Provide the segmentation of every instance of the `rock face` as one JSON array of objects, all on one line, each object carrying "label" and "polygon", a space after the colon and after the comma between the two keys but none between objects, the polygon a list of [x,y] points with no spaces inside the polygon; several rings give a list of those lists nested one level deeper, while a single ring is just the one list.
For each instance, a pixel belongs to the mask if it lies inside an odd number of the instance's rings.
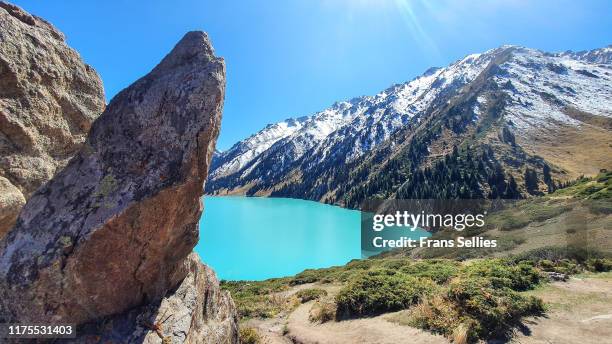
[{"label": "rock face", "polygon": [[80,149],[93,121],[104,110],[105,102],[102,83],[96,72],[82,61],[77,52],[67,46],[61,33],[43,19],[33,16],[10,4],[0,1],[0,179],[0,238],[12,227],[24,200],[49,179]]},{"label": "rock face", "polygon": [[[34,194],[24,207],[14,227],[0,243],[0,321],[57,323],[62,322],[81,324],[98,321],[107,316],[119,317],[130,309],[162,302],[162,307],[181,308],[174,303],[191,303],[182,310],[192,316],[187,334],[206,330],[204,325],[193,326],[218,317],[207,307],[207,303],[225,304],[225,319],[235,327],[232,304],[218,288],[218,284],[206,267],[185,260],[198,240],[198,222],[202,211],[201,196],[219,130],[225,87],[225,68],[223,60],[215,56],[207,36],[202,32],[189,32],[151,72],[117,95],[95,122],[83,147],[64,169]],[[199,289],[215,295],[211,299],[199,294]],[[217,326],[232,330],[221,322]]]},{"label": "rock face", "polygon": [[132,343],[145,343],[149,344],[166,343],[204,343],[208,344],[229,343],[238,343],[238,336],[237,317],[233,302],[226,291],[221,291],[214,273],[211,269],[202,264],[196,254],[191,254],[182,266],[188,274],[174,292],[170,293],[160,302],[140,307],[118,316],[84,326],[80,331],[79,337],[73,342]]}]

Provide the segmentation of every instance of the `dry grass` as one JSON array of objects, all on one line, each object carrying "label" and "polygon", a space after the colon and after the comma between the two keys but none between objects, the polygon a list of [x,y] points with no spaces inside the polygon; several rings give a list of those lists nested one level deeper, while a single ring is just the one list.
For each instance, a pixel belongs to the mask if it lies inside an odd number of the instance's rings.
[{"label": "dry grass", "polygon": [[468,327],[464,324],[462,323],[455,328],[451,336],[451,339],[454,344],[467,344],[468,342]]},{"label": "dry grass", "polygon": [[314,323],[323,323],[334,320],[336,317],[336,304],[331,300],[317,300],[313,305],[309,313],[309,320]]},{"label": "dry grass", "polygon": [[245,328],[240,328],[239,333],[240,343],[245,344],[258,344],[262,343],[262,341],[261,337],[257,331],[257,330],[251,327],[243,327]]},{"label": "dry grass", "polygon": [[612,160],[608,157],[612,156],[612,133],[608,130],[603,129],[592,125],[585,124],[579,128],[563,126],[555,128],[554,133],[554,137],[550,137],[542,132],[539,132],[526,139],[517,137],[517,142],[529,153],[537,155],[542,157],[548,161],[568,171],[567,179],[574,179],[582,175],[595,175],[603,168],[612,170]]}]

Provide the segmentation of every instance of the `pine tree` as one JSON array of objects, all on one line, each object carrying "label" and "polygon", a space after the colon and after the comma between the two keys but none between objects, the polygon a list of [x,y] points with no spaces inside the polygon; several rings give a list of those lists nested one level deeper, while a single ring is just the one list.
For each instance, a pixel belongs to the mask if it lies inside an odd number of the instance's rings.
[{"label": "pine tree", "polygon": [[537,172],[534,170],[528,167],[529,168],[526,168],[524,177],[525,181],[525,186],[528,192],[531,194],[537,193],[539,188],[538,187],[538,179]]},{"label": "pine tree", "polygon": [[504,198],[511,199],[516,199],[521,198],[520,192],[519,192],[517,183],[512,175],[510,175],[508,181],[507,187]]},{"label": "pine tree", "polygon": [[544,164],[543,169],[543,179],[548,188],[548,192],[551,193],[555,191],[555,185],[552,179],[550,167],[546,164]]}]

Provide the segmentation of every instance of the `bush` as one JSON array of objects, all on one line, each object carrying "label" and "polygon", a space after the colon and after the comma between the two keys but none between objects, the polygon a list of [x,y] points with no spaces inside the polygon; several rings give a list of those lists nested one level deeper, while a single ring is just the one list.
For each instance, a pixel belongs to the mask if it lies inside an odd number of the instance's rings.
[{"label": "bush", "polygon": [[414,307],[411,311],[409,322],[411,326],[427,330],[447,336],[450,336],[455,327],[459,326],[465,319],[462,318],[458,308],[447,298],[440,294],[432,297],[428,298]]},{"label": "bush", "polygon": [[369,269],[376,264],[380,262],[380,261],[373,260],[369,259],[355,259],[350,261],[350,262],[346,264],[346,269],[353,270],[367,270]]},{"label": "bush", "polygon": [[555,272],[565,274],[567,275],[580,273],[582,269],[581,267],[575,260],[563,259],[552,263],[554,264],[553,265],[552,271]]},{"label": "bush", "polygon": [[329,300],[321,301],[323,300],[318,300],[312,307],[309,313],[309,320],[314,323],[322,323],[336,319],[336,312],[337,308],[335,303]]},{"label": "bush", "polygon": [[439,284],[446,283],[451,278],[458,274],[460,263],[449,260],[428,260],[415,263],[415,264],[405,266],[401,268],[401,272],[402,272],[415,277],[421,277],[428,278]]},{"label": "bush", "polygon": [[607,272],[611,270],[612,270],[612,261],[611,259],[603,258],[590,258],[592,259],[588,259],[585,263],[585,266],[588,271],[595,272]]},{"label": "bush", "polygon": [[594,250],[589,250],[579,247],[567,246],[569,247],[545,247],[533,250],[516,256],[512,258],[516,263],[527,259],[534,262],[538,267],[544,271],[561,273],[569,275],[579,273],[583,271],[601,272],[610,271],[612,268],[612,259],[609,258],[610,255]]},{"label": "bush", "polygon": [[508,335],[510,328],[519,323],[521,316],[542,314],[544,310],[543,302],[539,299],[532,297],[525,297],[507,287],[496,287],[488,280],[484,278],[478,279],[460,279],[451,283],[447,296],[460,310],[466,316],[474,320],[471,325],[473,334],[469,336],[474,338],[474,334],[481,338],[488,338]]},{"label": "bush", "polygon": [[381,260],[383,262],[382,265],[385,268],[393,270],[399,270],[407,266],[410,266],[412,262],[412,259],[396,259],[391,258],[387,259]]},{"label": "bush", "polygon": [[245,344],[258,344],[262,342],[261,337],[257,331],[254,328],[248,327],[244,328],[240,328],[239,333],[240,343]]},{"label": "bush", "polygon": [[293,307],[290,300],[278,294],[266,295],[244,296],[234,298],[239,317],[250,318],[272,318],[284,310]]},{"label": "bush", "polygon": [[433,281],[387,270],[381,270],[363,274],[348,283],[339,293],[336,297],[337,311],[339,318],[346,318],[373,315],[404,309],[418,302],[426,294],[437,288]]},{"label": "bush", "polygon": [[517,263],[513,263],[509,261],[501,259],[487,259],[481,261],[475,262],[465,268],[464,274],[469,277],[480,277],[489,280],[493,287],[498,288],[509,288],[513,290],[526,290],[531,289],[540,283],[540,275],[531,262],[523,261]]},{"label": "bush", "polygon": [[322,274],[320,270],[316,270],[308,269],[296,275],[289,283],[291,286],[305,284],[309,283],[313,283],[318,281],[322,278]]},{"label": "bush", "polygon": [[327,295],[327,291],[317,288],[308,288],[310,289],[304,289],[299,291],[294,295],[301,301],[299,302],[303,303],[320,298]]},{"label": "bush", "polygon": [[512,261],[517,262],[529,260],[537,263],[542,260],[548,260],[552,262],[559,261],[564,259],[573,260],[580,264],[592,258],[605,258],[610,255],[595,250],[582,248],[582,247],[567,246],[565,247],[549,246],[547,247],[543,247],[528,251],[512,257]]},{"label": "bush", "polygon": [[454,342],[475,342],[479,339],[486,339],[498,337],[507,337],[511,332],[512,328],[518,324],[523,316],[542,314],[544,310],[543,301],[533,297],[525,297],[507,287],[501,288],[494,287],[490,281],[484,278],[472,278],[462,277],[451,281],[446,293],[432,297],[415,307],[411,315],[410,324],[416,327],[432,331],[453,339]]}]

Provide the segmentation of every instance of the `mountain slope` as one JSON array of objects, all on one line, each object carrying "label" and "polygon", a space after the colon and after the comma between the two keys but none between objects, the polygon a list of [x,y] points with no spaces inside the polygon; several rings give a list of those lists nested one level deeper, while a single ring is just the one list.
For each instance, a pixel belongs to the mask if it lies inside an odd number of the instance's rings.
[{"label": "mountain slope", "polygon": [[585,52],[552,54],[516,46],[504,46],[484,53],[470,55],[445,68],[431,69],[412,81],[391,87],[374,96],[366,96],[339,103],[312,116],[271,125],[216,157],[207,188],[208,193],[240,193],[304,198],[356,207],[366,198],[375,197],[519,197],[554,189],[560,182],[585,174],[595,174],[602,168],[610,168],[612,116],[612,51],[611,47]]}]

